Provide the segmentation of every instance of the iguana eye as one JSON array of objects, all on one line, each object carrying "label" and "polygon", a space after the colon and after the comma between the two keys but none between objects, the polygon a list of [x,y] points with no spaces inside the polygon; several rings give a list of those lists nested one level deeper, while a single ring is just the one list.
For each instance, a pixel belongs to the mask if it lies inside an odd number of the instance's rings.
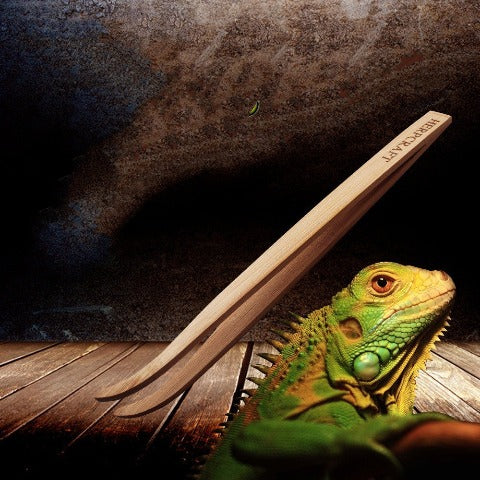
[{"label": "iguana eye", "polygon": [[378,293],[386,293],[391,290],[392,286],[393,286],[394,280],[390,277],[386,275],[377,275],[373,277],[371,281],[371,285],[374,291]]}]

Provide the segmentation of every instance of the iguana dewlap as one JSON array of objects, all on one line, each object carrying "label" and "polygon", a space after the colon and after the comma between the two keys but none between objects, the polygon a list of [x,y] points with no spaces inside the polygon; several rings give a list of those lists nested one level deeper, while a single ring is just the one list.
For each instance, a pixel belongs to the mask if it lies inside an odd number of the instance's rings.
[{"label": "iguana dewlap", "polygon": [[257,368],[267,375],[262,379],[253,379],[258,385],[234,419],[229,422],[218,444],[202,469],[201,478],[210,480],[286,478],[296,474],[298,478],[333,479],[341,466],[352,455],[374,465],[391,475],[400,475],[401,466],[388,448],[389,442],[420,422],[448,418],[436,413],[412,415],[416,377],[420,369],[424,368],[434,343],[446,327],[455,293],[455,284],[444,271],[431,271],[389,262],[380,262],[367,267],[359,272],[348,286],[335,295],[330,304],[290,323],[293,331],[281,334],[287,343],[272,342],[279,351],[278,355],[261,355],[273,364]]}]

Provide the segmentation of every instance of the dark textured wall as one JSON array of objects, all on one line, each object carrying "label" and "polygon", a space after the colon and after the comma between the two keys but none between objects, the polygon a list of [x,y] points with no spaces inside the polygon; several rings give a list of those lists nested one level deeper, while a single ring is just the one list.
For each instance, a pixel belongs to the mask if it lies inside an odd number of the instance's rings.
[{"label": "dark textured wall", "polygon": [[[452,334],[478,336],[473,280],[477,256],[475,242],[458,212],[474,211],[478,202],[472,173],[480,116],[480,2],[474,1],[248,1],[113,1],[74,0],[37,2],[5,0],[0,5],[0,99],[3,173],[0,178],[2,195],[4,311],[0,334],[4,338],[171,338],[222,288],[306,211],[399,132],[430,109],[453,115],[453,125],[374,209],[349,234],[271,313],[252,334],[264,335],[264,328],[289,309],[303,313],[319,306],[349,280],[354,271],[372,261],[390,259],[449,271],[459,285],[458,322]],[[247,113],[257,99],[261,107],[255,116]]]}]

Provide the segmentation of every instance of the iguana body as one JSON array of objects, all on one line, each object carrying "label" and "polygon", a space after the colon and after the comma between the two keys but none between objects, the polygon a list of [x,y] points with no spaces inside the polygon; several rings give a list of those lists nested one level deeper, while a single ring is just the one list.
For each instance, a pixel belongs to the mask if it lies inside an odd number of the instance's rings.
[{"label": "iguana body", "polygon": [[264,356],[273,364],[269,367],[258,367],[267,375],[261,380],[257,379],[258,387],[237,415],[227,426],[219,444],[204,466],[201,478],[211,480],[238,480],[291,477],[293,473],[301,480],[309,478],[334,478],[346,457],[352,455],[383,466],[390,473],[398,473],[400,466],[386,445],[388,441],[420,422],[442,417],[437,414],[412,415],[416,376],[427,360],[434,343],[447,325],[448,315],[456,288],[449,276],[442,271],[430,271],[394,263],[382,262],[370,266],[359,272],[348,286],[333,297],[331,304],[313,312],[305,318],[298,317],[291,324],[294,332],[282,334],[287,343],[273,342],[280,354]]}]

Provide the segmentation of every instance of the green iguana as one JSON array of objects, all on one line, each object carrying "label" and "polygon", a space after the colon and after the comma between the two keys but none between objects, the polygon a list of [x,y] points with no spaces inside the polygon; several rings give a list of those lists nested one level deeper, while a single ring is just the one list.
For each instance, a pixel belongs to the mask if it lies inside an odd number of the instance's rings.
[{"label": "green iguana", "polygon": [[367,267],[359,272],[348,286],[333,297],[330,305],[314,311],[305,318],[297,316],[291,324],[292,333],[281,333],[287,343],[271,342],[279,351],[278,355],[262,354],[273,365],[257,367],[267,375],[262,379],[252,379],[258,386],[257,390],[245,392],[250,396],[233,420],[228,422],[218,444],[203,466],[200,477],[205,480],[238,480],[275,478],[334,479],[350,457],[381,465],[382,471],[391,476],[400,476],[402,467],[387,444],[421,422],[450,418],[438,413],[413,414],[416,376],[425,363],[435,342],[448,325],[448,316],[455,294],[455,284],[444,271],[433,271],[382,261]]}]

